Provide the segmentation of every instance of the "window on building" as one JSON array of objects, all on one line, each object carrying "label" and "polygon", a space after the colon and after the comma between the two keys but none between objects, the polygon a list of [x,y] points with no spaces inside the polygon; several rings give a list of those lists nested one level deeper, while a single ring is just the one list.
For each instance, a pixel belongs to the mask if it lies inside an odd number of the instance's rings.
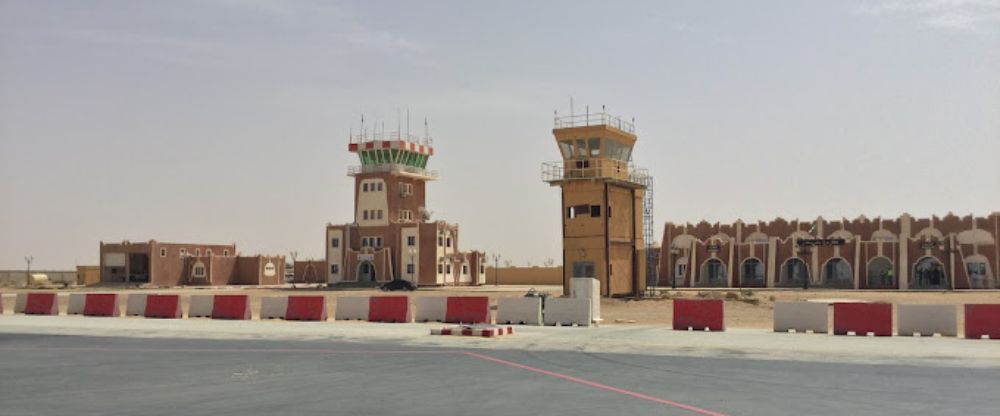
[{"label": "window on building", "polygon": [[182,257],[186,255],[187,253],[186,248],[181,248],[180,247],[179,252]]},{"label": "window on building", "polygon": [[612,217],[612,207],[609,205],[608,204],[607,211],[607,217],[610,218]]},{"label": "window on building", "polygon": [[462,274],[464,275],[468,274],[468,266],[463,264],[462,269]]},{"label": "window on building", "polygon": [[451,274],[452,272],[452,266],[451,264],[447,264],[446,267],[446,272],[447,274]]},{"label": "window on building", "polygon": [[481,264],[480,263],[479,272],[481,274],[485,274],[485,266]]},{"label": "window on building", "polygon": [[377,210],[377,219],[381,220],[383,217],[383,210],[379,209],[381,210]]},{"label": "window on building", "polygon": [[589,168],[589,160],[577,160],[575,163],[577,169],[584,169]]},{"label": "window on building", "polygon": [[586,157],[587,153],[586,143],[584,139],[577,139],[576,142],[577,157]]},{"label": "window on building", "polygon": [[364,192],[368,192],[368,183],[363,183],[362,190]]},{"label": "window on building", "polygon": [[160,251],[160,257],[166,257],[167,253],[167,249],[163,248],[161,248]]},{"label": "window on building", "polygon": [[194,251],[194,255],[197,257],[199,257],[201,256],[201,252],[200,248],[196,248]]},{"label": "window on building", "polygon": [[449,236],[446,241],[446,247],[451,247],[452,245],[452,240]]},{"label": "window on building", "polygon": [[363,210],[363,218],[364,220],[368,220],[369,218],[369,214],[368,210]]},{"label": "window on building", "polygon": [[443,248],[444,244],[443,236],[439,236],[438,239],[438,246]]},{"label": "window on building", "polygon": [[339,238],[332,238],[331,241],[331,247],[335,248],[339,247]]},{"label": "window on building", "polygon": [[613,275],[613,263],[610,263],[609,261],[608,268],[609,276]]},{"label": "window on building", "polygon": [[415,236],[408,236],[407,239],[407,245],[410,246],[415,246],[416,244],[416,240]]},{"label": "window on building", "polygon": [[406,265],[406,273],[411,274],[411,276],[414,272],[414,264],[410,263]]},{"label": "window on building", "polygon": [[211,249],[206,249],[206,256],[212,256],[213,253]]},{"label": "window on building", "polygon": [[590,211],[591,217],[600,217],[601,215],[601,206],[599,205],[591,205],[590,207]]},{"label": "window on building", "polygon": [[573,150],[572,141],[568,140],[560,141],[559,144],[562,155],[564,159],[571,159],[573,156]]},{"label": "window on building", "polygon": [[200,261],[193,266],[193,268],[192,273],[194,277],[201,278],[205,277],[206,273],[206,269],[204,265]]},{"label": "window on building", "polygon": [[362,245],[362,247],[368,247],[369,245],[369,238],[367,237],[362,237],[361,241]]},{"label": "window on building", "polygon": [[377,191],[383,191],[383,183],[379,182],[378,184],[377,182]]},{"label": "window on building", "polygon": [[439,274],[443,273],[443,265],[439,263],[437,267],[437,273]]},{"label": "window on building", "polygon": [[227,249],[225,250],[223,250],[223,256],[229,256],[229,250]]},{"label": "window on building", "polygon": [[568,208],[567,218],[572,219],[578,216],[584,216],[590,213],[591,207],[590,205],[579,205],[573,206]]},{"label": "window on building", "polygon": [[382,247],[382,237],[376,237],[375,239],[376,243],[375,246],[378,247]]},{"label": "window on building", "polygon": [[600,157],[600,146],[601,138],[591,138],[588,140],[589,152],[590,157]]},{"label": "window on building", "polygon": [[339,265],[335,264],[334,264],[332,266],[331,264],[330,270],[331,274],[339,274]]}]

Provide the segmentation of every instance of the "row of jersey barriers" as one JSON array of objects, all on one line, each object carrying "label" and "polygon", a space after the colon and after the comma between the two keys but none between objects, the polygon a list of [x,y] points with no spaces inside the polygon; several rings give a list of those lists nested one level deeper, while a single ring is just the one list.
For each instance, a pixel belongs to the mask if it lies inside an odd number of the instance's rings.
[{"label": "row of jersey barriers", "polygon": [[867,302],[833,302],[805,301],[801,302],[779,302],[774,305],[774,332],[816,333],[829,334],[830,310],[832,305],[832,331],[834,335],[879,336],[893,336],[894,322],[896,327],[895,334],[901,336],[932,336],[959,337],[959,310],[963,312],[964,337],[970,339],[1000,339],[1000,304],[965,304],[961,307],[950,304],[898,304]]},{"label": "row of jersey barriers", "polygon": [[[411,298],[404,296],[338,296],[336,300],[334,319],[392,323],[433,321],[464,324],[488,324],[492,323],[490,299],[485,296],[419,296]],[[587,279],[577,283],[576,294],[587,297],[549,298],[544,302],[540,297],[500,298],[497,303],[496,323],[503,324],[589,326],[599,318],[599,298],[592,296],[598,293],[596,279]],[[327,297],[322,295],[292,295],[288,296],[262,296],[260,302],[259,319],[276,319],[310,321],[327,321]],[[252,318],[250,296],[245,294],[193,294],[188,297],[187,318],[202,317],[216,319],[247,320]],[[150,318],[179,319],[185,317],[182,310],[182,297],[178,294],[160,294],[132,293],[127,295],[124,316],[140,316]],[[122,316],[119,306],[121,294],[116,293],[70,293],[66,315],[115,317]],[[32,315],[60,315],[58,294],[53,292],[17,293],[14,312]],[[4,308],[0,297],[0,314]]]}]

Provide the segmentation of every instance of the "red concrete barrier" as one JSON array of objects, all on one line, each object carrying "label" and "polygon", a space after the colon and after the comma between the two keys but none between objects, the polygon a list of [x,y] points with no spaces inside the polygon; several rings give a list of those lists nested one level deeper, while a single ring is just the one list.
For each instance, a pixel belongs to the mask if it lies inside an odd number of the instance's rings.
[{"label": "red concrete barrier", "polygon": [[223,319],[246,320],[251,319],[249,304],[249,300],[247,295],[214,295],[213,300],[213,307],[211,317],[213,319]]},{"label": "red concrete barrier", "polygon": [[119,294],[96,294],[88,293],[86,295],[83,316],[93,316],[116,317],[120,316],[119,305]]},{"label": "red concrete barrier", "polygon": [[369,298],[369,312],[368,321],[375,322],[383,322],[404,323],[410,321],[409,304],[409,298],[404,296],[373,296]]},{"label": "red concrete barrier", "polygon": [[673,330],[686,330],[691,329],[698,330],[702,330],[706,328],[711,331],[724,331],[724,302],[721,300],[704,300],[682,299],[675,299],[673,302]]},{"label": "red concrete barrier", "polygon": [[59,309],[56,294],[54,293],[28,293],[26,300],[24,314],[31,315],[59,315]]},{"label": "red concrete barrier", "polygon": [[834,335],[847,335],[849,331],[861,336],[872,333],[876,336],[892,336],[892,305],[887,303],[834,303],[833,321]]},{"label": "red concrete barrier", "polygon": [[143,316],[147,318],[155,318],[178,319],[182,318],[180,296],[176,294],[150,294],[146,296],[146,302]]},{"label": "red concrete barrier", "polygon": [[994,340],[1000,340],[1000,304],[965,304],[965,338],[980,339],[984,335]]},{"label": "red concrete barrier", "polygon": [[448,297],[446,306],[445,323],[490,323],[489,302],[489,298],[485,296],[471,296],[469,297]]},{"label": "red concrete barrier", "polygon": [[285,318],[287,320],[318,321],[327,321],[326,300],[325,296],[288,296]]}]

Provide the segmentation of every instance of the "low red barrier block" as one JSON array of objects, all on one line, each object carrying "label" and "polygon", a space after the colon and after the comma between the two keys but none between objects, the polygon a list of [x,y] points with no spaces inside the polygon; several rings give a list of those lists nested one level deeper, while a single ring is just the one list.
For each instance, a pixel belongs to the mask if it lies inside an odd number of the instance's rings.
[{"label": "low red barrier block", "polygon": [[213,319],[250,320],[249,300],[247,295],[214,295],[213,300],[213,307],[211,317]]},{"label": "low red barrier block", "polygon": [[490,323],[489,304],[489,298],[485,296],[471,296],[469,297],[448,297],[447,301],[445,319],[445,323]]},{"label": "low red barrier block", "polygon": [[58,315],[59,311],[57,299],[55,293],[28,293],[27,296],[25,305],[24,314],[31,315]]},{"label": "low red barrier block", "polygon": [[375,322],[383,322],[404,323],[410,321],[409,306],[409,298],[404,296],[373,296],[369,298],[369,312],[368,321]]},{"label": "low red barrier block", "polygon": [[675,299],[673,302],[673,330],[686,330],[691,329],[698,330],[702,330],[706,328],[711,331],[724,331],[724,302],[721,300],[704,300],[682,299]]},{"label": "low red barrier block", "polygon": [[115,317],[120,316],[119,305],[119,299],[118,294],[86,294],[83,316],[94,316]]},{"label": "low red barrier block", "polygon": [[978,339],[985,335],[994,340],[1000,339],[1000,304],[966,304],[964,309],[965,311],[965,338]]},{"label": "low red barrier block", "polygon": [[146,304],[143,316],[147,318],[155,318],[178,319],[182,318],[180,296],[175,294],[150,294],[146,296]]},{"label": "low red barrier block", "polygon": [[887,303],[834,303],[834,313],[833,323],[835,335],[847,335],[850,331],[861,337],[871,333],[877,336],[892,336],[892,305]]},{"label": "low red barrier block", "polygon": [[326,300],[325,296],[289,296],[286,309],[285,320],[318,321],[327,321]]}]

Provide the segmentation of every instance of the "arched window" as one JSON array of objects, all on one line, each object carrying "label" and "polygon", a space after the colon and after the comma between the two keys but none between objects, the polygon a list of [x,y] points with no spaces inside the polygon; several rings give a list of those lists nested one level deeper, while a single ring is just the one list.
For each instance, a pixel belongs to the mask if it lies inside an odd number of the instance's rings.
[{"label": "arched window", "polygon": [[742,286],[759,287],[763,287],[765,284],[765,273],[763,264],[759,259],[753,258],[747,258],[742,264],[740,270],[740,280]]},{"label": "arched window", "polygon": [[914,289],[946,289],[949,285],[943,264],[936,258],[928,256],[920,259],[914,264],[914,270],[912,279],[909,286]]},{"label": "arched window", "polygon": [[706,261],[702,266],[701,286],[712,287],[727,287],[726,265],[718,259],[713,258]]},{"label": "arched window", "polygon": [[808,266],[803,260],[797,257],[793,257],[785,261],[780,270],[780,274],[779,285],[786,287],[802,287],[805,280],[806,282],[810,278]]},{"label": "arched window", "polygon": [[988,259],[980,254],[975,255],[971,255],[965,258],[965,264],[970,284],[970,288],[975,289],[993,289],[997,287]]},{"label": "arched window", "polygon": [[823,271],[823,283],[826,287],[849,288],[853,288],[853,280],[851,266],[845,259],[839,257],[835,257],[828,260],[825,265]]},{"label": "arched window", "polygon": [[895,288],[896,286],[894,267],[891,260],[885,257],[876,257],[869,262],[867,266],[867,288]]}]

